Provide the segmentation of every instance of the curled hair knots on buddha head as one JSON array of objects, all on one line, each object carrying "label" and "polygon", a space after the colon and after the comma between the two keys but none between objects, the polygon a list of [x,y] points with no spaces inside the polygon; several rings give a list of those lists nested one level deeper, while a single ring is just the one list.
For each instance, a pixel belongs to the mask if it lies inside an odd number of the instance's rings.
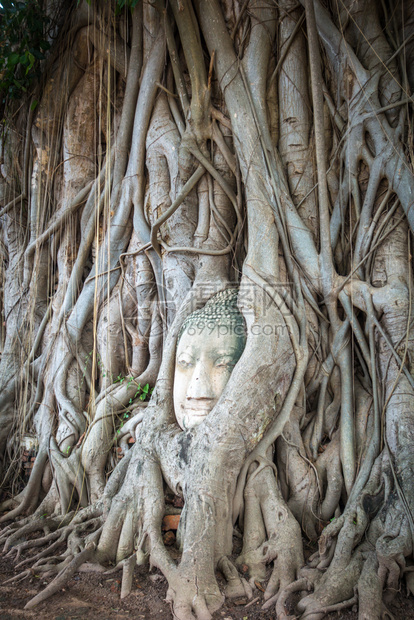
[{"label": "curled hair knots on buddha head", "polygon": [[179,332],[178,342],[182,335],[187,328],[200,329],[206,329],[206,335],[218,325],[222,326],[226,326],[233,331],[236,335],[246,337],[246,328],[244,319],[237,306],[238,288],[230,288],[219,292],[212,296],[207,302],[204,307],[191,313],[185,320]]}]

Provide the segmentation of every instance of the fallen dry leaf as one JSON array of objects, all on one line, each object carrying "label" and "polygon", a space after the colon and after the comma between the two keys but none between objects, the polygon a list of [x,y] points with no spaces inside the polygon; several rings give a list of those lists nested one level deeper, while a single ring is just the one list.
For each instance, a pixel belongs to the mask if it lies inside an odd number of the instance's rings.
[{"label": "fallen dry leaf", "polygon": [[257,589],[261,591],[261,592],[265,592],[265,589],[263,587],[260,582],[256,581],[254,581],[254,583]]}]

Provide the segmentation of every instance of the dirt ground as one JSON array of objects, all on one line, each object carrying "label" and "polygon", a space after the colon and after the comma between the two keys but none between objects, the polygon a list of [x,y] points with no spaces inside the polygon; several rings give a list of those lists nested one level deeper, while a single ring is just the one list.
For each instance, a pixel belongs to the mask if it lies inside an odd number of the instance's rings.
[{"label": "dirt ground", "polygon": [[[165,601],[167,583],[164,577],[156,571],[149,575],[146,567],[136,568],[133,589],[129,597],[120,601],[120,573],[109,575],[98,573],[79,573],[70,580],[65,588],[33,610],[24,610],[25,603],[45,587],[46,582],[36,574],[18,584],[3,585],[4,582],[15,574],[12,558],[4,558],[0,558],[0,620],[6,620],[40,618],[44,620],[119,620],[124,619],[167,620],[172,618],[170,606]],[[227,602],[214,616],[214,620],[275,620],[275,608],[265,611],[261,610],[263,594],[257,590],[251,604],[244,599]],[[414,620],[414,597],[407,598],[400,593],[395,602],[389,609],[395,620]],[[330,614],[327,618],[332,620],[340,618],[347,620],[357,620],[357,612],[350,610]]]}]

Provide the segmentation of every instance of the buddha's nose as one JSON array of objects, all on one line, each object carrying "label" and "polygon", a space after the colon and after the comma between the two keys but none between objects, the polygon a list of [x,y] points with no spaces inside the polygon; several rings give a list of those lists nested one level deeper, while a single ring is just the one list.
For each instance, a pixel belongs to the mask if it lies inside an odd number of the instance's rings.
[{"label": "buddha's nose", "polygon": [[214,397],[210,375],[205,364],[201,360],[196,364],[187,392],[187,399],[213,399]]}]

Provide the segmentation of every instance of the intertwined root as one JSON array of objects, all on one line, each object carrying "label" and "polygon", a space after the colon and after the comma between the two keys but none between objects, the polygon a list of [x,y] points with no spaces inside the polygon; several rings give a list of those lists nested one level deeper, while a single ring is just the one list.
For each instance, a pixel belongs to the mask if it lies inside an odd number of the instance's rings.
[{"label": "intertwined root", "polygon": [[76,555],[69,555],[64,562],[58,566],[60,570],[55,578],[46,588],[27,603],[24,609],[31,609],[54,594],[61,589],[80,567],[83,564],[92,558],[96,545],[95,539],[99,536],[100,530],[99,530],[93,534],[91,538],[86,544],[84,549]]},{"label": "intertwined root", "polygon": [[[19,562],[15,568],[21,568],[30,563],[30,568],[25,569],[4,583],[15,583],[33,575],[33,570],[45,577],[55,576],[52,582],[39,594],[26,604],[26,609],[33,607],[59,590],[82,565],[93,557],[96,541],[99,536],[102,526],[102,510],[100,506],[93,506],[76,513],[72,512],[63,516],[51,517],[44,516],[34,520],[28,518],[19,523],[14,523],[4,529],[0,542],[4,544],[3,550],[9,556],[15,553],[17,561],[23,552],[33,548],[45,547],[36,554]],[[40,537],[27,540],[27,536],[32,535],[38,532],[44,533]],[[66,543],[66,549],[62,554],[56,553]]]},{"label": "intertwined root", "polygon": [[268,466],[260,465],[250,476],[247,482],[245,490],[245,504],[243,550],[237,561],[238,566],[245,564],[249,567],[250,585],[255,588],[254,583],[263,581],[266,573],[265,566],[271,562],[275,564],[264,595],[266,600],[272,597],[276,592],[292,583],[296,578],[304,563],[300,526],[285,503],[277,484],[273,469]]},{"label": "intertwined root", "polygon": [[[249,564],[250,583],[243,578],[225,555],[216,563],[227,582],[224,593],[226,598],[245,597],[250,600],[267,563],[274,562],[274,567],[266,588],[264,610],[274,605],[277,620],[287,620],[289,599],[295,592],[301,596],[295,612],[307,620],[321,620],[328,613],[351,607],[358,602],[360,620],[381,619],[386,610],[382,602],[383,590],[390,599],[397,590],[401,576],[406,572],[405,559],[412,552],[412,541],[406,517],[392,491],[379,510],[371,522],[362,507],[364,502],[363,495],[353,511],[348,508],[342,516],[329,524],[321,538],[319,551],[304,568],[299,527],[280,495],[272,467],[257,468],[257,474],[249,479],[245,494],[246,504],[243,551],[237,564]],[[43,548],[34,556],[21,560],[16,568],[31,565],[5,583],[15,583],[35,573],[54,578],[46,588],[27,603],[26,609],[31,609],[61,589],[74,573],[84,567],[88,570],[105,570],[100,562],[118,557],[119,562],[111,572],[122,569],[121,599],[131,592],[134,567],[150,556],[151,562],[162,569],[168,580],[167,600],[171,602],[174,615],[178,620],[211,620],[212,614],[222,606],[224,599],[215,579],[200,581],[195,576],[194,567],[185,562],[177,566],[168,556],[159,532],[143,519],[131,519],[132,514],[136,515],[125,489],[113,501],[104,523],[101,505],[62,517],[46,517],[11,525],[4,530],[1,540],[8,555],[16,553],[16,560],[28,549]],[[248,513],[254,505],[259,506],[262,515],[265,540],[255,547],[248,546],[252,523]],[[133,534],[139,522],[142,529],[141,544],[137,549],[138,540]],[[26,537],[41,532],[42,537],[21,541]],[[132,537],[132,553],[125,541]],[[66,544],[66,551],[57,553],[62,544]]]}]

